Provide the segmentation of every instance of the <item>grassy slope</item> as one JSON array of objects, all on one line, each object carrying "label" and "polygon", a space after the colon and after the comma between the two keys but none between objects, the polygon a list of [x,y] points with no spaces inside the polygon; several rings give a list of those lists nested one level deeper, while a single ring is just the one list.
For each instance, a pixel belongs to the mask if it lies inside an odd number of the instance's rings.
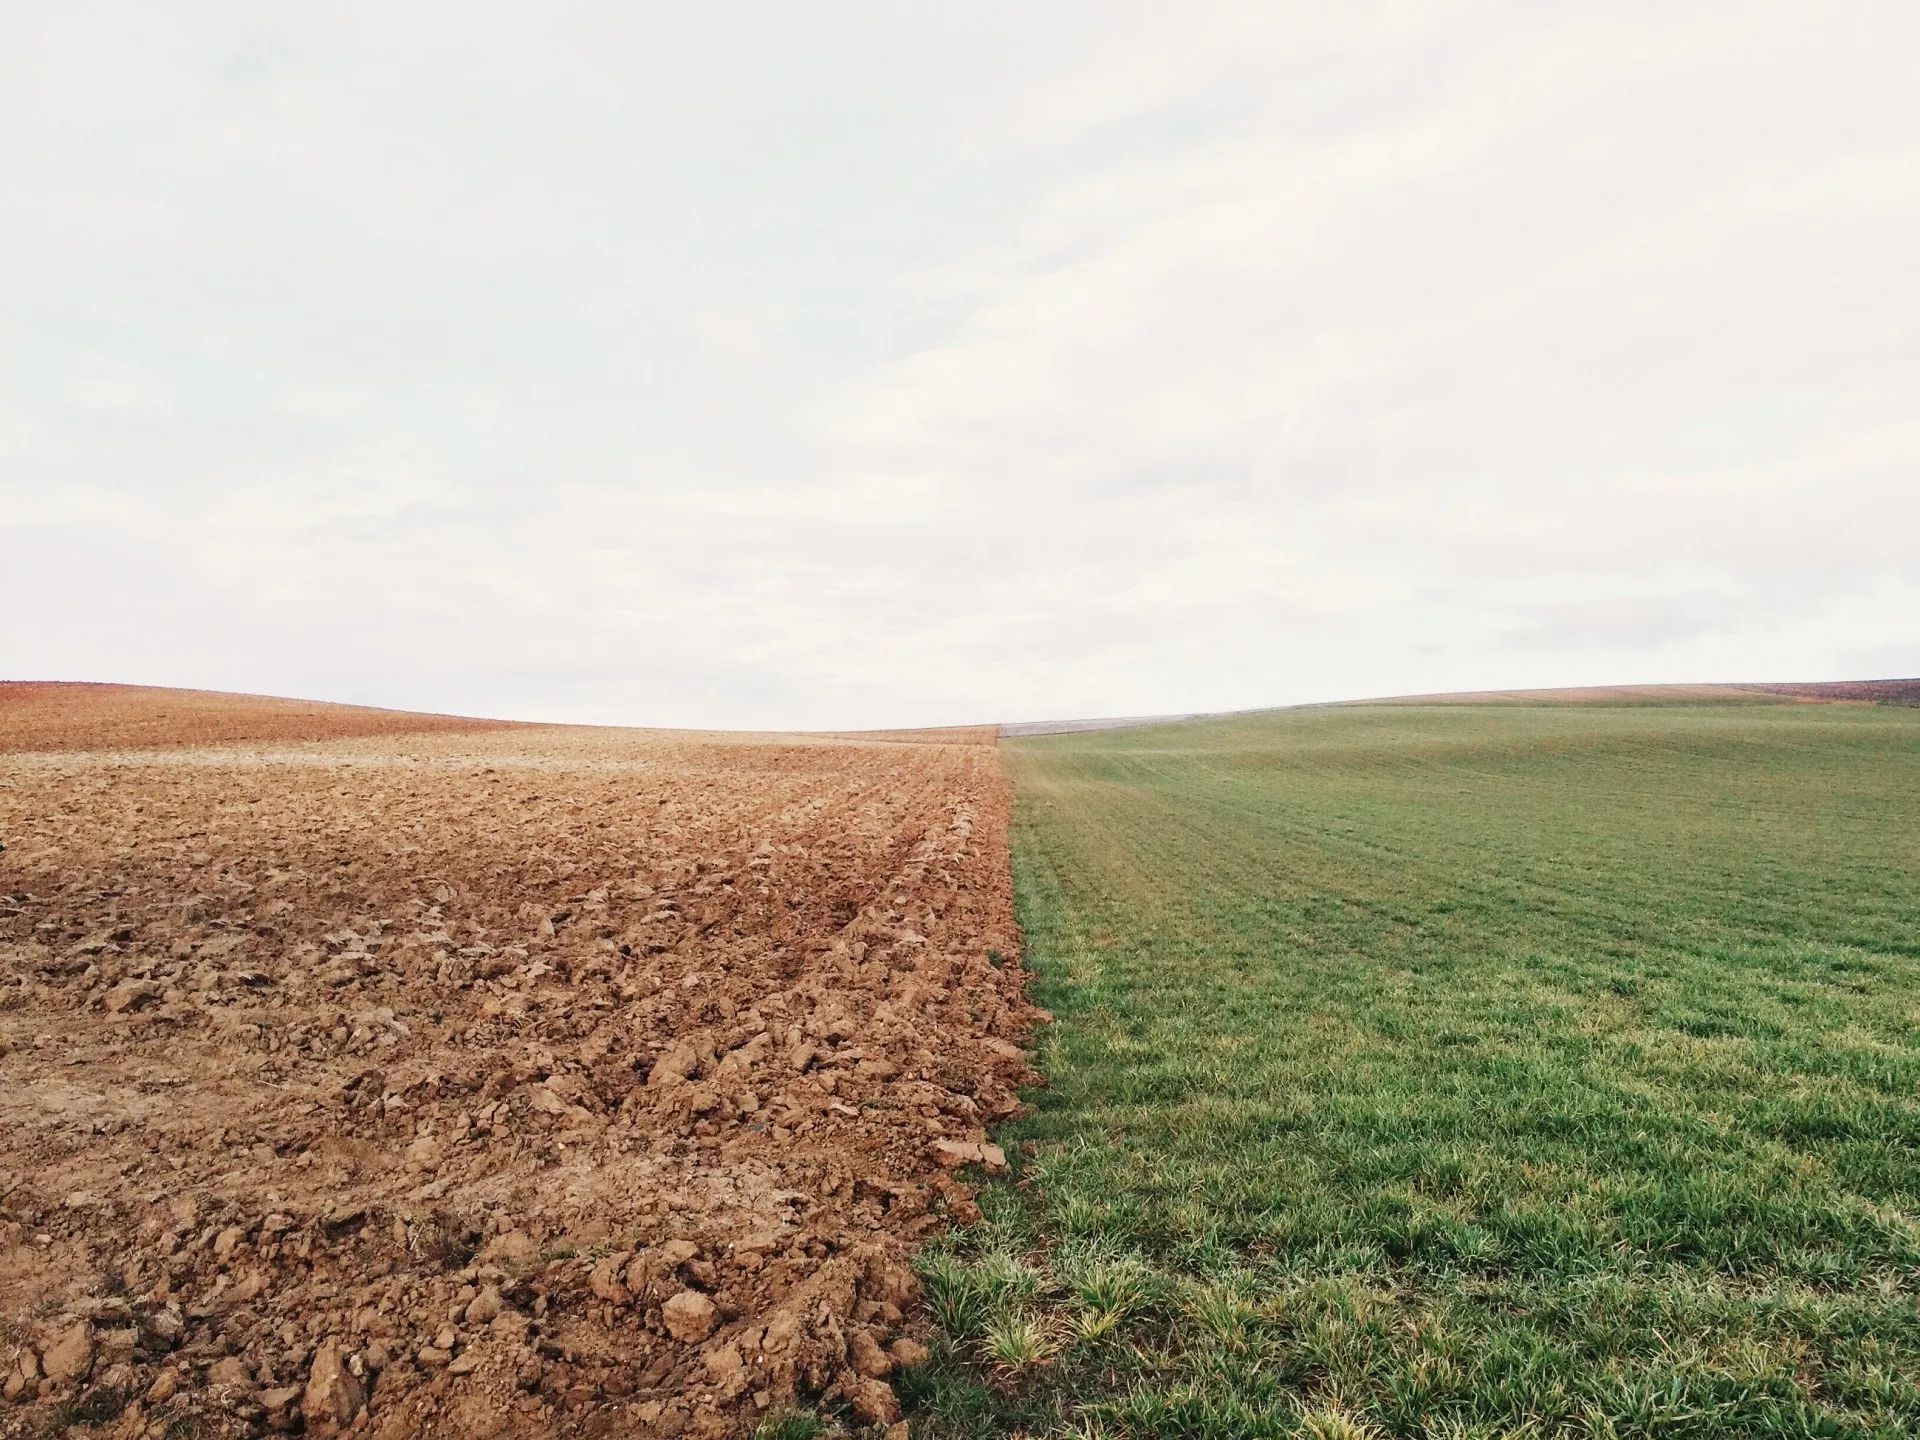
[{"label": "grassy slope", "polygon": [[953,1336],[918,1396],[942,1433],[1056,1429],[1143,1435],[1911,1435],[1920,1429],[1920,713],[1885,709],[1705,706],[1326,709],[1008,745],[1018,791],[1015,876],[1030,957],[1057,1018],[1041,1055],[1053,1087],[1012,1137],[1034,1142],[1021,1185],[989,1193],[986,1224],[927,1262],[933,1305]]}]

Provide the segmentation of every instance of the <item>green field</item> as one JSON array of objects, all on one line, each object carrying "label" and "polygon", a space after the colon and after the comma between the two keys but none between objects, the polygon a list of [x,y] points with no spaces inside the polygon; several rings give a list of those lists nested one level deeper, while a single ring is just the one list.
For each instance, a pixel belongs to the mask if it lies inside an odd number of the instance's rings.
[{"label": "green field", "polygon": [[1756,703],[1748,705],[1329,708],[1011,743],[1017,899],[1042,1002],[1057,1014],[1039,1053],[1051,1086],[1003,1139],[1028,1151],[1015,1180],[987,1191],[984,1222],[924,1258],[931,1304],[946,1333],[937,1362],[908,1386],[930,1433],[1173,1436],[1916,1436],[1920,1422],[1920,710]]}]

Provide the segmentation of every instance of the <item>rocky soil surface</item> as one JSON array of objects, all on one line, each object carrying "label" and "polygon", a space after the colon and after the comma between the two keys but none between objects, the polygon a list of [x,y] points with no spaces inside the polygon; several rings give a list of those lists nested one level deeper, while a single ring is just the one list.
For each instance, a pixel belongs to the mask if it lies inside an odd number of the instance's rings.
[{"label": "rocky soil surface", "polygon": [[[730,1435],[798,1398],[838,1406],[875,1430],[898,1422],[893,1376],[921,1359],[913,1246],[972,1207],[966,1167],[1004,1164],[985,1127],[1016,1110],[1033,1010],[1017,958],[1005,840],[1009,795],[991,743],[726,737],[544,728],[388,730],[340,740],[288,739],[145,751],[46,749],[44,726],[12,735],[0,701],[0,1355],[0,1434],[185,1435]],[[260,733],[243,715],[214,728]]]}]

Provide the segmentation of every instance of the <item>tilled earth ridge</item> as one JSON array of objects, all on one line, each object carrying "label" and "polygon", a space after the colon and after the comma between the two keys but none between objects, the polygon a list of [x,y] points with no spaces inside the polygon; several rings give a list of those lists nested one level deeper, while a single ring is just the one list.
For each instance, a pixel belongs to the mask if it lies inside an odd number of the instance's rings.
[{"label": "tilled earth ridge", "polygon": [[864,1423],[894,1422],[893,1372],[919,1359],[911,1249],[972,1204],[955,1166],[1001,1163],[984,1126],[1016,1110],[1033,1010],[1016,956],[1006,844],[1008,788],[991,745],[645,736],[638,732],[533,729],[196,751],[0,754],[0,1433],[34,1434],[82,1420],[93,1434],[726,1435],[797,1397],[845,1406]]}]

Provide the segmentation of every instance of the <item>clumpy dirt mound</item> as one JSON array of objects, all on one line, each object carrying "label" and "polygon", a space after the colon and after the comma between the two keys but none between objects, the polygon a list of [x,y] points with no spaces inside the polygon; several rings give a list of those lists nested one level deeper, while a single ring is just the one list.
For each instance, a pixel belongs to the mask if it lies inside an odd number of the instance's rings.
[{"label": "clumpy dirt mound", "polygon": [[913,1246],[972,1207],[959,1167],[1004,1163],[984,1127],[1017,1109],[1031,1009],[1015,954],[1006,843],[1008,788],[990,745],[647,736],[638,732],[525,729],[292,746],[0,757],[0,1434],[87,1421],[98,1435],[708,1435],[738,1433],[794,1397],[840,1403],[874,1425],[896,1417],[890,1374],[918,1357]]},{"label": "clumpy dirt mound", "polygon": [[1761,683],[1741,686],[1746,690],[1806,701],[1872,703],[1920,706],[1920,678],[1834,682]]},{"label": "clumpy dirt mound", "polygon": [[239,742],[301,742],[368,736],[509,729],[513,723],[266,697],[152,687],[85,683],[0,681],[0,752],[161,748]]}]

